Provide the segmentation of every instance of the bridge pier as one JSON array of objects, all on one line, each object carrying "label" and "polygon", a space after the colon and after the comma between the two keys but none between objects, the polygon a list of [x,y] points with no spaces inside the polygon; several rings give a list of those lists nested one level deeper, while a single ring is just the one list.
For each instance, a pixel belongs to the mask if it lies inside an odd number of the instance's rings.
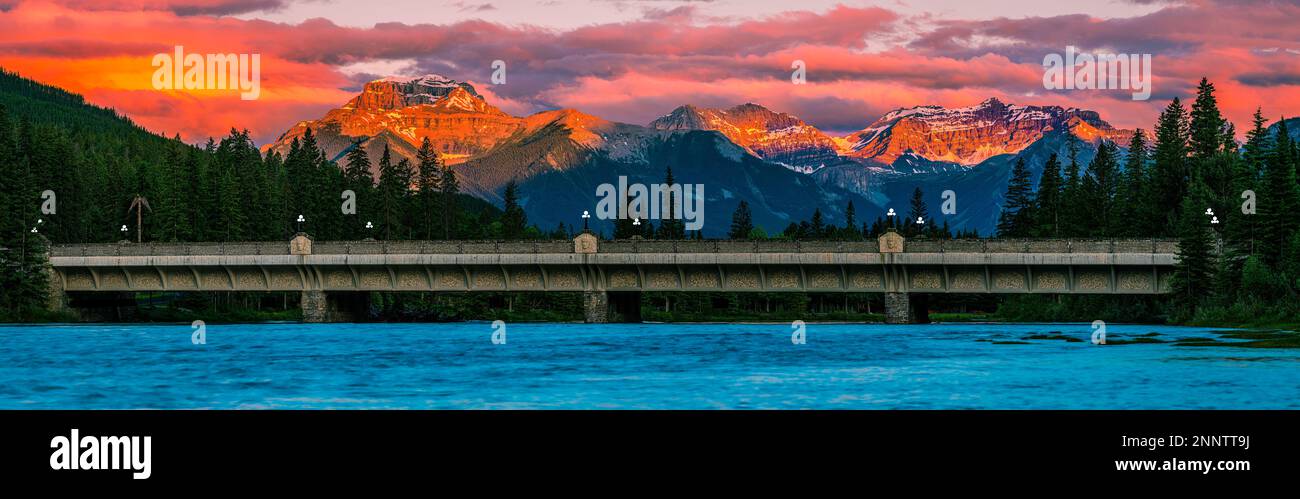
[{"label": "bridge pier", "polygon": [[304,290],[301,294],[300,304],[302,311],[302,321],[306,323],[351,322],[365,317],[368,300],[365,292],[332,292],[328,293],[322,290]]},{"label": "bridge pier", "polygon": [[587,323],[607,323],[609,319],[609,297],[607,291],[583,291],[584,321]]},{"label": "bridge pier", "polygon": [[308,323],[320,323],[329,322],[328,299],[325,292],[321,290],[304,290],[301,294],[301,299],[300,304],[302,311],[302,321]]},{"label": "bridge pier", "polygon": [[886,323],[893,324],[925,324],[930,322],[928,314],[928,297],[923,294],[912,294],[904,292],[886,292],[884,301],[885,305]]}]

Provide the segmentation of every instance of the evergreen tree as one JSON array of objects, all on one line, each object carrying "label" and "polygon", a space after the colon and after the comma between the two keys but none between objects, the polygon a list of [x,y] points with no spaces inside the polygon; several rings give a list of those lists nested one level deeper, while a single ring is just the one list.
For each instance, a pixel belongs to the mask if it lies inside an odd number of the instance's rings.
[{"label": "evergreen tree", "polygon": [[454,170],[449,166],[445,166],[440,176],[440,192],[443,235],[444,239],[452,239],[458,236],[459,230],[458,224],[460,209],[458,200],[459,186]]},{"label": "evergreen tree", "polygon": [[361,239],[365,232],[363,224],[371,218],[375,211],[372,206],[373,175],[371,171],[371,163],[362,143],[358,142],[353,145],[346,155],[344,175],[346,189],[354,191],[356,198],[356,217],[346,217],[346,221],[342,224],[345,237],[351,239]]},{"label": "evergreen tree", "polygon": [[1232,274],[1236,275],[1240,263],[1250,256],[1257,254],[1259,238],[1261,234],[1261,218],[1257,212],[1253,214],[1242,213],[1241,204],[1246,201],[1241,197],[1251,190],[1258,198],[1260,178],[1274,154],[1274,143],[1265,125],[1267,121],[1258,108],[1253,117],[1251,130],[1247,132],[1247,140],[1243,147],[1241,158],[1234,162],[1236,169],[1232,191],[1235,195],[1224,201],[1226,205],[1225,215],[1227,224],[1224,231],[1225,249],[1229,254]]},{"label": "evergreen tree", "polygon": [[1078,159],[1081,148],[1080,139],[1072,133],[1067,133],[1067,157],[1069,161],[1066,166],[1061,194],[1061,209],[1058,215],[1060,223],[1058,229],[1059,234],[1066,237],[1074,237],[1083,235],[1089,222],[1087,213],[1079,209],[1083,201],[1081,169]]},{"label": "evergreen tree", "polygon": [[1176,223],[1180,218],[1179,210],[1190,181],[1187,164],[1189,133],[1187,112],[1176,97],[1160,115],[1155,130],[1155,144],[1151,177],[1153,203],[1160,211],[1155,222],[1153,235],[1168,235],[1175,232]]},{"label": "evergreen tree", "polygon": [[1276,152],[1271,154],[1265,170],[1258,199],[1258,212],[1260,219],[1260,231],[1259,252],[1270,267],[1276,268],[1281,261],[1283,250],[1294,234],[1300,221],[1296,218],[1300,205],[1300,192],[1296,184],[1297,178],[1291,155],[1286,152],[1292,150],[1291,141],[1287,134],[1286,123],[1281,122],[1276,140]]},{"label": "evergreen tree", "polygon": [[431,145],[429,140],[426,136],[417,152],[418,170],[417,178],[419,221],[421,230],[417,233],[424,239],[433,239],[438,237],[434,221],[440,220],[436,215],[438,208],[438,192],[440,188],[440,172],[442,168],[442,163],[437,153]]},{"label": "evergreen tree", "polygon": [[746,201],[741,200],[738,205],[733,215],[728,237],[733,240],[741,240],[750,238],[751,233],[754,228],[752,221],[752,215],[749,207]]},{"label": "evergreen tree", "polygon": [[511,240],[524,238],[523,237],[527,224],[527,220],[525,212],[518,202],[518,198],[517,185],[513,179],[506,184],[504,194],[504,212],[501,218],[502,230],[502,235],[503,239]]},{"label": "evergreen tree", "polygon": [[1128,146],[1128,152],[1115,200],[1115,206],[1118,211],[1127,211],[1112,216],[1109,222],[1109,234],[1131,237],[1139,237],[1151,234],[1150,229],[1150,222],[1156,215],[1155,207],[1151,203],[1148,166],[1149,153],[1144,130],[1137,129]]},{"label": "evergreen tree", "polygon": [[1061,219],[1063,180],[1060,173],[1060,163],[1056,154],[1052,153],[1044,166],[1038,186],[1038,190],[1035,201],[1034,216],[1036,235],[1044,237],[1059,237],[1059,230]]},{"label": "evergreen tree", "polygon": [[819,208],[815,208],[809,226],[808,237],[815,239],[821,239],[825,236],[826,228],[823,215]]},{"label": "evergreen tree", "polygon": [[1203,77],[1198,86],[1196,99],[1193,103],[1190,115],[1188,138],[1189,151],[1193,160],[1204,161],[1214,157],[1219,151],[1224,143],[1225,128],[1227,124],[1218,107],[1213,84]]},{"label": "evergreen tree", "polygon": [[1030,175],[1022,157],[1017,159],[1011,174],[1003,207],[1000,215],[997,229],[999,237],[1008,237],[1013,238],[1026,237],[1030,236],[1032,209],[1034,202]]},{"label": "evergreen tree", "polygon": [[[916,187],[911,198],[908,218],[903,223],[902,231],[904,235],[909,237],[919,235],[926,224],[931,223],[924,197],[923,191],[918,187]],[[918,219],[923,222],[918,224]]]},{"label": "evergreen tree", "polygon": [[1189,313],[1202,303],[1207,295],[1212,291],[1215,262],[1214,247],[1214,238],[1204,215],[1198,211],[1197,207],[1203,204],[1190,196],[1182,202],[1178,227],[1179,241],[1174,274],[1171,284],[1174,299]]},{"label": "evergreen tree", "polygon": [[413,180],[414,175],[409,160],[403,159],[393,164],[389,148],[386,144],[379,164],[380,176],[378,190],[383,236],[385,240],[393,239],[395,234],[405,237],[408,233],[404,225],[404,219],[408,209],[409,188]]},{"label": "evergreen tree", "polygon": [[1080,235],[1092,237],[1107,237],[1113,235],[1107,231],[1113,222],[1114,202],[1119,183],[1117,156],[1114,145],[1102,140],[1090,165],[1080,188],[1080,204],[1076,207],[1087,213],[1089,217],[1081,218]]},{"label": "evergreen tree", "polygon": [[[664,210],[661,206],[661,216],[662,218],[657,236],[660,239],[668,239],[672,240],[685,239],[685,228],[684,223],[680,218],[682,214],[677,212],[676,205],[684,201],[676,199],[676,195],[669,189],[665,200],[667,215],[663,215]],[[671,167],[666,167],[665,185],[671,188],[675,182],[672,173]]]},{"label": "evergreen tree", "polygon": [[851,199],[849,200],[845,210],[845,214],[846,220],[842,232],[845,238],[852,239],[860,239],[854,236],[857,227],[855,207]]}]

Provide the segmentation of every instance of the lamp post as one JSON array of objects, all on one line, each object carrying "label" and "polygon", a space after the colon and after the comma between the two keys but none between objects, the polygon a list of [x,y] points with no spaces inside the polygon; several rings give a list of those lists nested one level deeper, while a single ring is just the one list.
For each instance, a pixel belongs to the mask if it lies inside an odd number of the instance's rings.
[{"label": "lamp post", "polygon": [[584,210],[582,216],[583,221],[584,225],[583,232],[589,232],[588,221],[590,217],[589,211]]},{"label": "lamp post", "polygon": [[302,225],[305,221],[305,219],[303,215],[299,214],[297,217],[296,221],[297,227],[297,231],[298,233],[302,233]]}]

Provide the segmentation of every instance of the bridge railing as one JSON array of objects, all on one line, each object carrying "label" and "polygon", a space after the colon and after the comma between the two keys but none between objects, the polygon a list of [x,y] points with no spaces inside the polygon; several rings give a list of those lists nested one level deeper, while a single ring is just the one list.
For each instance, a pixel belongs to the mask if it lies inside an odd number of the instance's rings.
[{"label": "bridge railing", "polygon": [[911,239],[904,243],[904,252],[915,253],[943,253],[947,252],[976,253],[1137,253],[1170,254],[1175,253],[1177,246],[1177,240],[1149,239],[1122,239],[1108,240],[1058,239],[971,239],[937,240]]},{"label": "bridge railing", "polygon": [[750,241],[720,240],[682,240],[676,241],[654,240],[616,240],[599,242],[599,253],[878,253],[880,244],[875,241],[800,241],[778,240]]},{"label": "bridge railing", "polygon": [[[981,239],[932,240],[927,239],[910,239],[905,241],[903,251],[909,253],[1138,253],[1173,254],[1178,241],[1153,239],[1090,240],[1032,239],[1017,240]],[[747,241],[719,240],[614,240],[599,242],[599,253],[879,253],[878,241],[801,241],[779,240]],[[494,254],[573,253],[575,244],[570,240],[512,241],[319,241],[313,242],[312,254]],[[288,242],[263,242],[143,243],[68,244],[51,246],[51,257],[121,256],[250,255],[290,255]]]},{"label": "bridge railing", "polygon": [[287,242],[199,242],[195,243],[111,243],[89,244],[63,244],[50,246],[50,256],[88,257],[93,256],[174,256],[197,255],[289,255],[289,248]]}]

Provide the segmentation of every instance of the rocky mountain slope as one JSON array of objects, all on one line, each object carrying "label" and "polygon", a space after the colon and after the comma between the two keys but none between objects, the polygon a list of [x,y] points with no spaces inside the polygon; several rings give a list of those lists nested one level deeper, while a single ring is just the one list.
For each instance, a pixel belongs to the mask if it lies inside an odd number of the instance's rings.
[{"label": "rocky mountain slope", "polygon": [[749,103],[721,110],[684,105],[644,126],[613,122],[572,109],[545,111],[522,117],[511,116],[487,103],[471,85],[435,75],[412,78],[387,78],[366,83],[362,93],[319,119],[298,123],[265,149],[284,152],[310,126],[329,157],[339,159],[350,147],[364,147],[376,159],[386,145],[398,157],[414,160],[418,146],[426,137],[460,176],[463,191],[499,205],[505,183],[516,181],[531,221],[547,229],[562,221],[571,226],[581,221],[575,216],[596,206],[595,188],[602,183],[616,184],[620,175],[645,184],[662,182],[666,167],[672,167],[678,182],[706,184],[707,236],[725,234],[731,212],[742,198],[754,209],[754,222],[773,233],[821,208],[829,223],[839,224],[844,204],[854,199],[860,221],[870,220],[890,207],[900,210],[914,187],[924,188],[936,214],[941,191],[954,189],[968,209],[950,218],[950,224],[988,231],[995,222],[1011,161],[1018,155],[1032,157],[1031,167],[1041,167],[1044,151],[1057,149],[1071,133],[1090,146],[1103,139],[1125,144],[1132,132],[1113,128],[1095,112],[1056,106],[1018,106],[991,99],[965,109],[924,106],[894,110],[847,137],[834,138],[796,117]]},{"label": "rocky mountain slope", "polygon": [[681,106],[666,115],[651,122],[649,127],[659,130],[708,130],[717,131],[758,157],[781,164],[797,171],[808,173],[820,168],[841,162],[836,141],[816,128],[789,114],[775,112],[757,104],[747,103],[727,109],[698,108],[691,105]]},{"label": "rocky mountain slope", "polygon": [[1019,152],[1054,130],[1068,130],[1086,141],[1105,139],[1124,144],[1131,136],[1131,131],[1115,129],[1100,118],[1096,112],[1056,106],[1031,106],[1009,105],[995,99],[989,99],[975,106],[949,109],[938,106],[922,106],[896,110],[886,114],[864,129],[845,138],[849,145],[848,156],[889,164],[909,153],[930,161],[948,162],[966,166],[975,165],[994,156]]}]

